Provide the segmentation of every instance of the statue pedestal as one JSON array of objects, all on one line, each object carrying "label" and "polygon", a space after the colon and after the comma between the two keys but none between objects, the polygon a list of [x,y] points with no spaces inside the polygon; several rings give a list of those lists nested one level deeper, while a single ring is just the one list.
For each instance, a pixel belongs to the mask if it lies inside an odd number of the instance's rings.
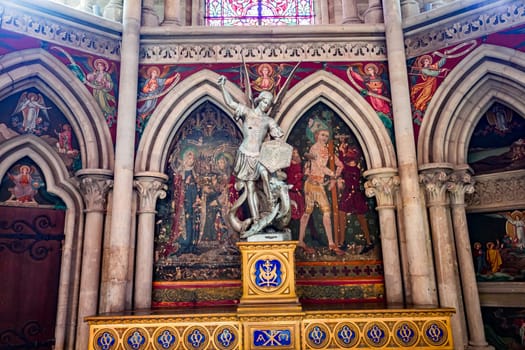
[{"label": "statue pedestal", "polygon": [[295,261],[294,252],[297,245],[297,241],[260,241],[256,242],[241,242],[237,243],[241,253],[242,265],[242,285],[243,293],[238,308],[239,313],[259,312],[263,309],[269,313],[274,312],[298,312],[302,309],[295,291]]}]

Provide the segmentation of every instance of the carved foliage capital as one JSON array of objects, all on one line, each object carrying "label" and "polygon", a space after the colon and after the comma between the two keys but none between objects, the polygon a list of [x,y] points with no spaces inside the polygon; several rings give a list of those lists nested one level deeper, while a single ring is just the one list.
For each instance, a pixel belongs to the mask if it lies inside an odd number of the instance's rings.
[{"label": "carved foliage capital", "polygon": [[451,203],[453,205],[464,205],[465,199],[465,194],[470,194],[474,193],[475,189],[474,185],[475,181],[472,176],[469,170],[464,169],[455,171],[451,174],[447,182],[447,189],[450,195]]},{"label": "carved foliage capital", "polygon": [[167,186],[164,181],[158,179],[154,177],[141,177],[133,182],[139,196],[139,212],[146,212],[155,213],[155,208],[157,199],[162,199],[166,197]]},{"label": "carved foliage capital", "polygon": [[445,204],[447,199],[446,194],[447,186],[447,182],[449,178],[450,170],[446,169],[435,168],[422,171],[419,176],[420,184],[424,187],[428,202],[430,206],[437,205],[441,205]]},{"label": "carved foliage capital", "polygon": [[375,196],[378,204],[378,209],[394,206],[394,196],[397,192],[399,187],[400,181],[399,176],[390,174],[371,175],[365,183],[365,192],[366,196],[371,197]]},{"label": "carved foliage capital", "polygon": [[80,178],[79,186],[82,192],[86,207],[86,211],[103,211],[106,209],[107,199],[107,194],[109,190],[113,185],[113,181],[107,177],[102,175],[85,175]]}]

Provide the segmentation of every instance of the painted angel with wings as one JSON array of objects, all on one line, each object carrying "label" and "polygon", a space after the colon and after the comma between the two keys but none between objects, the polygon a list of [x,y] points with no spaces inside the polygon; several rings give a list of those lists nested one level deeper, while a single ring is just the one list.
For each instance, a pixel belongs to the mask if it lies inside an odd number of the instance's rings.
[{"label": "painted angel with wings", "polygon": [[382,78],[385,68],[384,64],[369,63],[363,66],[362,62],[350,66],[347,70],[347,75],[350,81],[356,88],[360,89],[362,95],[364,95],[370,103],[376,112],[381,113],[390,118],[392,114],[390,105],[391,101],[388,97],[386,79]]},{"label": "painted angel with wings", "polygon": [[[235,101],[226,87],[226,77],[220,75],[218,82],[222,92],[225,103],[235,112],[236,121],[242,120],[242,130],[244,137],[242,142],[237,151],[234,169],[234,174],[236,178],[236,189],[242,192],[230,211],[229,222],[235,230],[241,233],[241,237],[245,238],[259,232],[271,224],[276,224],[276,220],[283,219],[283,223],[287,225],[290,218],[290,203],[287,194],[282,192],[286,186],[275,170],[269,168],[261,162],[263,142],[269,137],[281,141],[283,145],[287,145],[282,140],[284,133],[277,123],[274,118],[279,107],[283,96],[289,85],[292,77],[299,64],[297,64],[290,74],[286,82],[275,99],[273,93],[267,90],[261,91],[252,102],[251,85],[249,81],[245,81],[247,99],[244,103]],[[237,210],[246,200],[250,211],[250,217],[243,221],[236,217]],[[245,79],[249,80],[249,75],[245,64]]]},{"label": "painted angel with wings", "polygon": [[28,133],[35,133],[39,124],[42,122],[42,116],[47,120],[49,119],[47,112],[52,107],[47,107],[44,100],[42,95],[32,92],[24,92],[20,97],[14,112],[11,114],[13,115],[21,113],[23,118],[21,131]]}]

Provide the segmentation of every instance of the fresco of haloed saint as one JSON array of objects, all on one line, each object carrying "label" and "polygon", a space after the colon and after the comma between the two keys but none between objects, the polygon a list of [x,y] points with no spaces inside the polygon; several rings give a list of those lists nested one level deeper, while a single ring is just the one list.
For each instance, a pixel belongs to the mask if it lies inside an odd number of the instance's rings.
[{"label": "fresco of haloed saint", "polygon": [[292,214],[292,232],[299,241],[299,256],[306,260],[341,259],[351,257],[357,259],[377,259],[379,255],[379,240],[377,219],[374,201],[365,197],[364,193],[362,172],[365,168],[365,162],[359,144],[350,130],[338,116],[324,104],[320,103],[313,107],[302,116],[291,132],[288,142],[295,147],[291,165],[286,171],[288,175],[288,183],[292,185],[290,195],[295,202]]},{"label": "fresco of haloed saint", "polygon": [[191,114],[179,130],[169,151],[169,159],[166,168],[170,177],[168,195],[158,206],[158,222],[156,236],[156,281],[232,279],[240,278],[240,258],[235,243],[239,240],[238,236],[229,226],[226,221],[226,215],[236,197],[236,192],[233,187],[234,181],[231,173],[236,150],[242,138],[240,132],[231,119],[212,104],[206,103]]}]

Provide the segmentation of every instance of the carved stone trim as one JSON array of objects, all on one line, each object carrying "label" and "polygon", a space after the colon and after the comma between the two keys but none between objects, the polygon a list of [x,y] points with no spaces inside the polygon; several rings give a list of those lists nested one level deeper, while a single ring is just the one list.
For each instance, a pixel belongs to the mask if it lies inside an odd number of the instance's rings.
[{"label": "carved stone trim", "polygon": [[524,23],[525,9],[525,1],[521,0],[503,0],[501,1],[481,1],[477,4],[473,4],[472,9],[465,12],[465,8],[456,9],[460,14],[455,16],[451,11],[454,5],[448,6],[442,8],[442,16],[425,17],[429,19],[412,26],[407,22],[408,30],[406,33],[405,40],[406,54],[408,58],[414,57],[465,41],[471,39],[477,38],[506,29],[519,24]]},{"label": "carved stone trim", "polygon": [[110,174],[95,169],[90,172],[90,170],[83,170],[76,173],[79,178],[79,187],[82,192],[86,208],[85,212],[102,212],[106,210],[107,198],[107,194],[109,190],[113,185],[113,181],[110,177]]},{"label": "carved stone trim", "polygon": [[397,175],[397,171],[393,169],[376,169],[367,171],[363,174],[368,180],[364,183],[365,189],[365,193],[367,197],[376,197],[377,203],[377,209],[381,209],[394,208],[394,196],[398,191],[400,182],[400,178]]},{"label": "carved stone trim", "polygon": [[139,196],[139,213],[156,213],[155,209],[156,205],[157,199],[162,199],[166,197],[166,192],[168,188],[166,184],[168,177],[163,174],[152,174],[151,175],[141,174],[135,178],[134,185]]},{"label": "carved stone trim", "polygon": [[27,4],[23,1],[14,1],[4,5],[0,5],[0,25],[2,29],[39,39],[59,45],[72,48],[118,61],[120,60],[120,49],[121,25],[63,6],[51,2],[47,2],[46,8],[40,8],[35,4]]},{"label": "carved stone trim", "polygon": [[[321,28],[316,26],[309,27],[307,31],[292,27],[274,28],[247,28],[242,31],[237,30],[233,32],[227,28],[216,28],[212,29],[204,27],[192,28],[189,35],[186,29],[173,30],[168,32],[163,28],[143,28],[139,60],[144,64],[194,63],[241,62],[243,57],[246,62],[313,61],[345,61],[362,60],[382,61],[386,60],[386,46],[383,26],[360,25],[351,31],[345,27],[335,25]],[[227,36],[227,41],[221,38]]]},{"label": "carved stone trim", "polygon": [[525,207],[525,170],[512,171],[493,174],[479,175],[474,177],[475,181],[475,191],[472,196],[467,197],[467,212],[473,212],[502,210],[514,208],[521,208]]}]

